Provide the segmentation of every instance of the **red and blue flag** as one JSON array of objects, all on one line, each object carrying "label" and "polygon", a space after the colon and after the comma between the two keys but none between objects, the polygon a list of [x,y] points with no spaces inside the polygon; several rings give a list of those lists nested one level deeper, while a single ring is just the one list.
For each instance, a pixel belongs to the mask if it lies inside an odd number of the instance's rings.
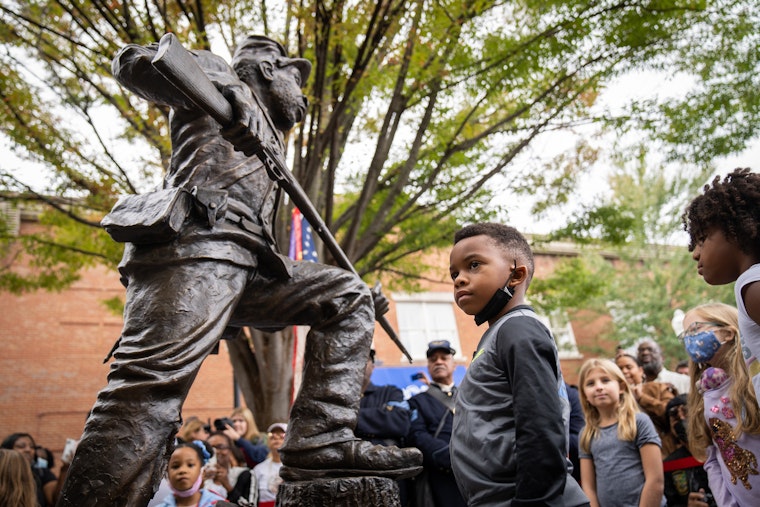
[{"label": "red and blue flag", "polygon": [[291,230],[290,236],[289,256],[292,260],[318,262],[318,256],[315,247],[312,235],[312,229],[308,222],[297,208],[294,208],[292,214]]}]

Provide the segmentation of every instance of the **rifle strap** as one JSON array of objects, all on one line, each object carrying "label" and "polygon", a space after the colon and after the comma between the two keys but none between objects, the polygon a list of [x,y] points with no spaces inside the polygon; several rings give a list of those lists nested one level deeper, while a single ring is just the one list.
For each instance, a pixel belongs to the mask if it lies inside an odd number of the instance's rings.
[{"label": "rifle strap", "polygon": [[426,392],[432,397],[436,400],[442,404],[448,409],[453,412],[457,393],[456,387],[454,387],[450,393],[443,392],[439,386],[432,384]]},{"label": "rifle strap", "polygon": [[437,385],[431,385],[427,392],[431,397],[443,404],[446,409],[439,423],[433,438],[437,438],[442,430],[449,413],[453,415],[455,411],[454,408],[457,391],[455,387],[450,394],[443,392]]},{"label": "rifle strap", "polygon": [[446,410],[443,415],[433,436],[434,438],[438,438],[438,436],[442,430],[448,415],[451,412],[453,416],[453,412],[449,410]]}]

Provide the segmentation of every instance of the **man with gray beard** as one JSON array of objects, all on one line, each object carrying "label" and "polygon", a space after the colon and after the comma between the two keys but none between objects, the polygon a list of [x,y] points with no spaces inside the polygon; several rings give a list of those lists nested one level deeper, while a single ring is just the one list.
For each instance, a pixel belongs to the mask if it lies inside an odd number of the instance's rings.
[{"label": "man with gray beard", "polygon": [[663,363],[662,351],[658,344],[650,339],[646,338],[639,343],[637,357],[643,368],[646,376],[646,381],[651,382],[655,381],[658,382],[671,384],[677,390],[679,394],[687,394],[690,389],[690,380],[688,376],[671,371],[664,368]]}]

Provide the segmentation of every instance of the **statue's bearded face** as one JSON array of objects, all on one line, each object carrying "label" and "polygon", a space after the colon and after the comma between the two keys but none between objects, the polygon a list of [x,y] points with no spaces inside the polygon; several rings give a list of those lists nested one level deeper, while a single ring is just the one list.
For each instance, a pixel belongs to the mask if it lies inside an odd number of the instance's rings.
[{"label": "statue's bearded face", "polygon": [[308,100],[301,90],[304,83],[301,83],[301,73],[298,68],[292,65],[287,65],[282,67],[276,66],[272,69],[272,78],[269,84],[270,99],[269,103],[270,115],[277,128],[284,131],[291,129],[297,123],[304,119],[308,105]]}]

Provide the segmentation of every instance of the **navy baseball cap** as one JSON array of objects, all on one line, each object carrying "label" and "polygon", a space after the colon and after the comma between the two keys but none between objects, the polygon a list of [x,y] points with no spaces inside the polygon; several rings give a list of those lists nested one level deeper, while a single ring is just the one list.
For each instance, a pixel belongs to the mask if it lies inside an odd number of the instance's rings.
[{"label": "navy baseball cap", "polygon": [[444,350],[448,353],[452,355],[456,355],[456,350],[452,348],[450,342],[447,340],[435,340],[430,342],[429,342],[427,351],[426,356],[429,358],[435,351],[440,350]]}]

